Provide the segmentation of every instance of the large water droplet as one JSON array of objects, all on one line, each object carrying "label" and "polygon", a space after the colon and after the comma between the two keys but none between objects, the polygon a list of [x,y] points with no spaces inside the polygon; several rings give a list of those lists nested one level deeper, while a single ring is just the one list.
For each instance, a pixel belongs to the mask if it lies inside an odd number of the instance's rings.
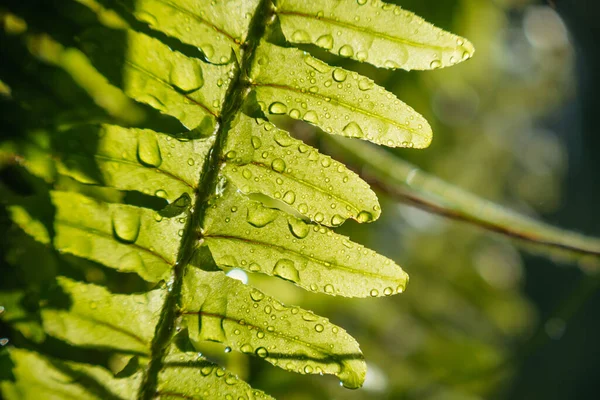
[{"label": "large water droplet", "polygon": [[306,121],[310,123],[317,124],[318,122],[318,118],[317,113],[311,110],[306,112],[303,118]]},{"label": "large water droplet", "polygon": [[273,160],[271,164],[272,169],[277,172],[281,173],[285,171],[286,165],[284,161],[282,159],[278,158],[274,160]]},{"label": "large water droplet", "polygon": [[240,351],[246,354],[250,354],[254,352],[254,351],[253,347],[249,344],[245,344],[240,347]]},{"label": "large water droplet", "polygon": [[296,30],[292,35],[292,40],[293,42],[302,43],[309,43],[311,40],[310,36],[306,31],[300,30]]},{"label": "large water droplet", "polygon": [[126,243],[134,243],[138,237],[140,229],[140,218],[139,214],[136,210],[124,209],[119,210],[115,210],[112,216],[112,226],[114,235],[120,240]]},{"label": "large water droplet", "polygon": [[280,146],[284,147],[288,147],[294,143],[294,141],[287,132],[279,130],[275,133],[274,138],[275,140]]},{"label": "large water droplet", "polygon": [[199,89],[203,84],[204,82],[201,68],[198,62],[193,62],[192,61],[185,63],[179,63],[173,66],[170,72],[170,82],[175,86],[185,93],[189,93]]},{"label": "large water droplet", "polygon": [[316,42],[316,45],[326,49],[330,51],[333,47],[334,42],[332,36],[328,34],[326,34],[319,37]]},{"label": "large water droplet", "polygon": [[265,297],[263,293],[255,289],[252,289],[250,293],[250,298],[251,296],[252,300],[256,302],[260,302]]},{"label": "large water droplet", "polygon": [[310,230],[310,226],[302,220],[292,217],[288,217],[288,225],[291,232],[294,236],[300,239],[305,238],[308,234]]},{"label": "large water droplet", "polygon": [[317,59],[307,55],[304,59],[305,63],[310,66],[314,69],[319,72],[324,73],[330,70],[331,67],[327,64]]},{"label": "large water droplet", "polygon": [[265,358],[268,357],[269,354],[266,348],[262,347],[260,347],[256,349],[256,355],[261,358]]},{"label": "large water droplet", "polygon": [[339,50],[339,55],[345,57],[352,57],[354,54],[354,49],[349,45],[343,45]]},{"label": "large water droplet", "polygon": [[348,137],[360,138],[364,138],[364,133],[359,125],[355,122],[349,122],[343,129],[343,134]]},{"label": "large water droplet", "polygon": [[290,281],[295,282],[299,281],[299,274],[297,269],[296,269],[293,261],[286,259],[280,259],[276,264],[273,271],[273,274],[282,278]]},{"label": "large water droplet", "polygon": [[359,213],[357,217],[357,221],[361,223],[364,223],[373,221],[374,219],[373,215],[369,212],[365,211],[363,211]]},{"label": "large water droplet", "polygon": [[338,82],[342,82],[346,80],[347,76],[347,72],[342,69],[338,68],[337,68],[332,72],[332,76],[334,80]]},{"label": "large water droplet", "polygon": [[273,114],[279,115],[287,113],[287,106],[284,104],[280,102],[273,102],[269,107],[269,112]]},{"label": "large water droplet", "polygon": [[331,222],[332,226],[338,226],[344,223],[344,219],[341,215],[337,214],[336,214],[332,217]]},{"label": "large water droplet", "polygon": [[152,134],[140,133],[138,138],[137,149],[137,155],[138,159],[143,165],[151,167],[158,167],[162,162],[162,158],[160,148],[157,141],[156,137]]},{"label": "large water droplet", "polygon": [[294,192],[292,191],[287,191],[284,195],[282,199],[285,202],[290,205],[294,203],[296,199],[296,196]]},{"label": "large water droplet", "polygon": [[374,82],[367,78],[364,78],[359,81],[358,86],[360,90],[365,91],[372,89],[374,86]]},{"label": "large water droplet", "polygon": [[260,138],[256,136],[252,136],[251,141],[251,143],[254,149],[258,149],[262,146],[262,142]]},{"label": "large water droplet", "polygon": [[247,220],[250,225],[260,228],[266,226],[277,218],[277,214],[275,210],[264,207],[262,205],[256,204],[256,205],[248,207]]}]

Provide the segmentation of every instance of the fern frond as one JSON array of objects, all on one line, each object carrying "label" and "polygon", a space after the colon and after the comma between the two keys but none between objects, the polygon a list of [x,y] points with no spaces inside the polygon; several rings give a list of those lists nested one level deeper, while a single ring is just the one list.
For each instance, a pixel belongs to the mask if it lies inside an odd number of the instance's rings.
[{"label": "fern frond", "polygon": [[[465,40],[439,30],[396,7],[372,0],[367,9],[350,0],[328,2],[147,0],[115,1],[71,0],[70,6],[90,7],[97,19],[83,29],[70,46],[110,83],[114,98],[124,95],[149,107],[146,113],[188,130],[177,133],[118,126],[121,121],[77,123],[52,123],[17,138],[2,150],[17,153],[35,189],[28,195],[1,186],[11,219],[25,232],[63,258],[68,256],[106,267],[107,273],[133,273],[155,286],[140,283],[137,293],[116,293],[100,285],[81,282],[82,277],[60,264],[55,291],[40,293],[39,314],[45,333],[72,346],[133,356],[127,366],[113,375],[103,367],[53,359],[19,348],[9,349],[17,383],[2,383],[6,398],[34,398],[40,387],[60,397],[119,398],[260,398],[268,397],[192,352],[206,341],[214,341],[265,360],[281,368],[305,374],[335,374],[348,388],[359,388],[365,380],[366,365],[356,341],[342,329],[311,312],[286,305],[215,270],[235,267],[280,278],[313,292],[352,297],[381,297],[403,292],[409,276],[391,260],[329,230],[349,219],[370,223],[381,214],[377,198],[364,181],[340,164],[267,122],[268,114],[283,114],[312,123],[327,132],[395,147],[427,148],[432,138],[431,128],[423,117],[365,76],[330,65],[277,39],[277,20],[289,43],[313,43],[341,55],[388,68],[424,69],[449,65],[470,57],[473,48]],[[65,46],[49,46],[42,60],[68,71],[61,61]],[[337,25],[333,44],[324,43],[323,35],[331,35]],[[94,86],[85,91],[98,100]],[[365,20],[347,20],[354,12]],[[301,25],[312,34],[298,35]],[[253,120],[246,110],[259,110]],[[373,25],[381,15],[383,24]],[[200,48],[199,55],[189,45]]]}]

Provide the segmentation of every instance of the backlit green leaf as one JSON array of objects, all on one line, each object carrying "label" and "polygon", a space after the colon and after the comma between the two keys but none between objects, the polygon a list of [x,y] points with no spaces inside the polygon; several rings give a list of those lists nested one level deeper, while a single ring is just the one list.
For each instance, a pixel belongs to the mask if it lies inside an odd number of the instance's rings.
[{"label": "backlit green leaf", "polygon": [[[133,6],[132,12],[136,18],[146,23],[153,28],[181,40],[182,42],[196,46],[204,53],[208,60],[214,63],[224,63],[229,62],[233,51],[239,56],[239,46],[246,38],[251,17],[258,4],[258,0],[242,1],[233,0],[221,1],[171,0],[137,0]],[[120,0],[120,4],[128,2]]]},{"label": "backlit green leaf", "polygon": [[275,128],[273,124],[263,120],[250,118],[243,114],[239,114],[230,131],[223,152],[226,164],[221,172],[245,193],[261,193],[282,201],[310,219],[324,225],[335,226],[342,224],[348,217],[366,223],[379,217],[380,209],[376,196],[365,182],[342,164],[324,155],[319,154],[316,150],[293,138],[285,131]]},{"label": "backlit green leaf", "polygon": [[[121,83],[126,94],[136,100],[147,104],[166,114],[176,117],[189,129],[199,128],[208,135],[214,131],[230,78],[229,73],[234,69],[234,64],[222,65],[214,65],[195,58],[188,57],[170,48],[158,40],[134,31],[113,30],[97,28],[86,32],[82,40],[82,46],[97,67]],[[126,43],[126,48],[119,47]],[[109,47],[112,41],[114,47]]]},{"label": "backlit green leaf", "polygon": [[247,286],[220,273],[208,273],[194,268],[188,270],[183,291],[182,312],[186,318],[191,340],[207,340],[220,342],[236,350],[262,358],[278,367],[304,374],[336,374],[347,387],[356,388],[361,386],[365,378],[366,366],[357,342],[342,329],[330,323],[327,319],[296,307],[289,307],[255,289]]},{"label": "backlit green leaf", "polygon": [[236,267],[251,271],[277,276],[290,281],[310,291],[352,297],[387,296],[401,292],[405,289],[408,279],[407,274],[391,260],[376,253],[337,234],[322,226],[310,224],[278,210],[267,208],[257,202],[248,200],[229,185],[222,197],[215,199],[205,218],[203,236],[210,249],[217,264],[221,266]]},{"label": "backlit green leaf", "polygon": [[277,11],[286,40],[295,43],[312,43],[335,54],[389,69],[422,70],[435,69],[453,65],[470,58],[474,52],[473,46],[465,39],[442,30],[425,21],[411,12],[405,10],[398,6],[378,0],[318,0],[314,1],[296,0],[276,0]]},{"label": "backlit green leaf", "polygon": [[44,327],[49,334],[75,345],[102,348],[142,354],[150,354],[150,345],[165,297],[166,290],[158,289],[142,294],[123,295],[110,293],[107,289],[100,286],[82,283],[63,277],[58,277],[58,283],[68,298],[68,305],[66,309],[54,308],[44,308],[41,313]]},{"label": "backlit green leaf", "polygon": [[10,358],[15,366],[12,370],[17,382],[5,381],[0,381],[3,397],[9,400],[36,400],[42,398],[50,400],[79,399],[117,400],[134,398],[141,379],[141,374],[136,374],[128,378],[115,378],[111,372],[101,367],[46,358],[32,351],[11,348],[9,352]]},{"label": "backlit green leaf", "polygon": [[135,272],[148,281],[157,281],[164,277],[174,263],[180,240],[179,233],[186,218],[164,218],[155,211],[127,205],[105,203],[79,194],[66,192],[51,192],[51,199],[56,211],[53,228],[48,229],[43,222],[34,218],[32,212],[33,202],[26,202],[10,206],[9,210],[12,218],[21,228],[40,242],[53,245],[57,250],[93,260],[124,272]]},{"label": "backlit green leaf", "polygon": [[404,147],[425,148],[430,144],[432,136],[431,128],[423,117],[370,79],[353,72],[331,66],[299,50],[280,47],[263,41],[258,49],[256,58],[250,77],[258,99],[264,110],[272,114],[286,114],[295,119],[301,119],[317,126],[329,133],[371,141],[375,143],[392,147]]}]

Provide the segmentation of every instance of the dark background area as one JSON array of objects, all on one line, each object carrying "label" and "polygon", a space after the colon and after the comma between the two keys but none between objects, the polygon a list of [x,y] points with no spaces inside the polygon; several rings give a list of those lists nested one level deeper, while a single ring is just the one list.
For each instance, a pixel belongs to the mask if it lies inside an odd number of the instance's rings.
[{"label": "dark background area", "polygon": [[[556,339],[537,337],[527,344],[520,356],[523,361],[513,387],[508,390],[507,399],[597,399],[600,388],[600,320],[597,313],[600,308],[600,280],[575,269],[556,266],[546,259],[526,256],[526,294],[537,307],[542,321],[564,321],[564,334]],[[598,111],[600,107],[598,92],[600,85],[600,2],[593,0],[555,0],[553,4],[568,26],[576,52],[577,100],[569,104],[549,122],[566,144],[569,157],[568,171],[563,186],[563,207],[548,219],[550,223],[596,236],[600,235],[600,213],[596,211],[600,201],[600,185],[598,181],[600,170],[600,136],[597,129]]]}]

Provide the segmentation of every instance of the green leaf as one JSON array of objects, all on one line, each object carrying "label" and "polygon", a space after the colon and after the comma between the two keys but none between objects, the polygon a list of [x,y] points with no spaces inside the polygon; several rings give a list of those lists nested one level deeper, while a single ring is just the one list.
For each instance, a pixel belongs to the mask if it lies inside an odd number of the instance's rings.
[{"label": "green leaf", "polygon": [[[198,47],[211,63],[227,63],[231,60],[232,51],[239,56],[239,45],[246,40],[250,19],[259,2],[258,0],[252,0],[240,2],[236,0],[219,1],[171,0],[137,0],[131,11],[137,19],[146,23],[152,28],[177,38],[183,42]],[[120,4],[126,1],[120,0]]]},{"label": "green leaf", "polygon": [[181,238],[180,233],[186,218],[164,218],[152,210],[126,205],[105,203],[76,193],[51,191],[51,200],[56,212],[52,229],[47,228],[41,220],[35,219],[32,213],[39,199],[24,199],[22,203],[9,206],[9,211],[14,222],[36,240],[46,244],[52,243],[57,250],[95,261],[124,272],[135,272],[148,281],[155,282],[165,277],[175,263],[175,259]]},{"label": "green leaf", "polygon": [[182,398],[191,399],[235,399],[250,400],[273,399],[261,391],[253,389],[246,383],[227,371],[201,357],[196,353],[182,353],[173,351],[164,359],[164,366],[159,375],[157,394],[161,399],[172,399],[177,400]]},{"label": "green leaf", "polygon": [[252,119],[240,113],[230,129],[223,151],[226,163],[221,172],[246,194],[260,193],[282,201],[303,215],[321,224],[329,226],[339,226],[349,217],[362,222],[366,222],[379,218],[380,208],[376,196],[365,182],[342,164],[318,152],[301,141],[291,138],[288,133],[261,119]]},{"label": "green leaf", "polygon": [[295,0],[276,0],[277,14],[281,22],[281,27],[287,40],[293,43],[312,43],[334,54],[390,69],[427,70],[450,66],[471,58],[475,48],[465,39],[442,30],[425,21],[411,12],[402,9],[401,7],[378,0],[317,0],[313,1]]},{"label": "green leaf", "polygon": [[267,208],[257,202],[248,200],[230,185],[220,198],[214,200],[205,217],[202,236],[219,266],[236,267],[255,272],[278,276],[310,291],[352,297],[375,297],[395,294],[403,291],[408,281],[408,275],[391,260],[363,247],[322,226],[310,224],[278,210]]},{"label": "green leaf", "polygon": [[302,119],[321,128],[326,132],[371,141],[375,143],[392,147],[404,147],[425,148],[430,144],[432,137],[431,127],[422,116],[396,98],[393,94],[378,86],[371,80],[356,73],[339,68],[332,67],[317,59],[299,50],[276,46],[263,41],[256,52],[256,57],[250,76],[251,82],[263,110],[273,114],[286,114],[295,119]]},{"label": "green leaf", "polygon": [[182,296],[182,313],[186,319],[192,341],[208,340],[223,343],[238,351],[257,356],[281,368],[304,374],[333,374],[339,377],[345,386],[352,388],[361,387],[366,373],[366,366],[357,342],[342,329],[330,323],[327,319],[296,307],[289,307],[255,289],[247,286],[220,273],[208,273],[192,268],[187,270]]},{"label": "green leaf", "polygon": [[14,366],[12,371],[16,378],[16,382],[6,381],[0,381],[3,396],[8,400],[38,400],[43,392],[43,398],[51,400],[78,399],[119,400],[124,399],[133,399],[141,380],[141,374],[136,374],[128,378],[115,378],[112,373],[103,368],[95,366],[46,358],[34,352],[15,348],[10,348],[9,354]]},{"label": "green leaf", "polygon": [[108,349],[141,354],[149,354],[151,342],[155,332],[155,325],[160,316],[161,308],[165,299],[166,289],[156,289],[143,294],[136,294],[124,295],[111,293],[106,289],[100,286],[78,282],[64,277],[58,277],[58,283],[63,291],[68,297],[70,303],[66,309],[44,308],[41,312],[44,329],[51,335],[75,345]]},{"label": "green leaf", "polygon": [[61,131],[52,132],[42,141],[50,143],[47,158],[39,160],[44,163],[48,160],[56,161],[56,170],[61,174],[69,176],[83,183],[108,186],[123,190],[136,190],[146,194],[159,196],[173,202],[186,192],[193,199],[209,151],[214,143],[214,137],[191,140],[177,140],[170,136],[145,129],[130,129],[112,125],[84,125]]},{"label": "green leaf", "polygon": [[[98,68],[121,83],[126,94],[136,100],[148,104],[161,112],[175,117],[189,129],[199,128],[208,135],[214,131],[230,79],[229,75],[236,66],[232,63],[225,65],[214,65],[195,58],[188,57],[170,48],[158,40],[134,31],[111,30],[102,28],[96,28],[87,32],[82,38],[82,46]],[[120,48],[126,42],[126,49]]]}]

